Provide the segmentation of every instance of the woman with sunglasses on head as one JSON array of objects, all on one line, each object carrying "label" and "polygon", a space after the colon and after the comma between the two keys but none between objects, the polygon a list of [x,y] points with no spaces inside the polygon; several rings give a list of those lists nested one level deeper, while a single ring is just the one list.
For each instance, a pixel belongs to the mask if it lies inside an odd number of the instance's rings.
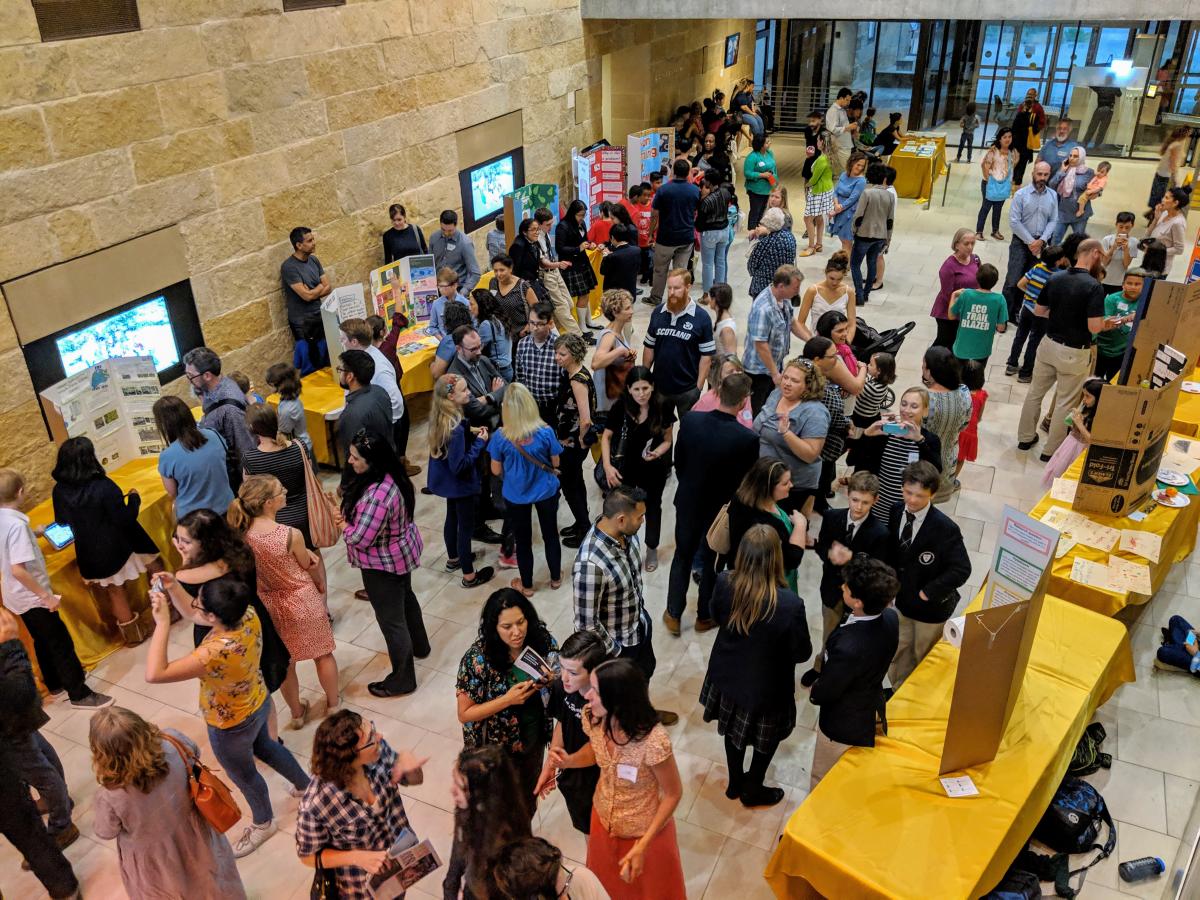
[{"label": "woman with sunglasses on head", "polygon": [[388,442],[360,430],[350,441],[348,464],[354,475],[345,486],[337,522],[342,529],[350,565],[359,570],[387,648],[393,671],[384,679],[367,685],[369,693],[380,698],[408,695],[417,688],[414,657],[425,658],[431,651],[420,607],[411,585],[411,572],[419,567],[424,542],[413,520],[415,492],[404,467]]},{"label": "woman with sunglasses on head", "polygon": [[423,784],[423,766],[429,759],[417,759],[410,751],[395,751],[370,722],[352,710],[340,710],[323,721],[314,735],[311,764],[314,775],[300,802],[295,831],[297,854],[304,866],[334,870],[339,900],[370,900],[374,895],[369,885],[370,877],[379,871],[399,833],[410,826],[399,788]]},{"label": "woman with sunglasses on head", "polygon": [[207,725],[209,743],[218,762],[245,797],[251,813],[251,823],[234,844],[234,855],[240,859],[257,849],[277,831],[267,784],[255,765],[256,756],[291,783],[294,797],[307,787],[310,779],[288,749],[270,734],[267,717],[273,705],[260,669],[263,640],[262,622],[250,603],[255,592],[247,583],[225,576],[206,583],[190,606],[196,621],[210,630],[192,653],[174,660],[168,659],[170,605],[164,593],[156,589],[150,593],[156,628],[150,640],[146,663],[146,682],[153,684],[178,682],[196,679],[200,681],[200,709]]},{"label": "woman with sunglasses on head", "polygon": [[340,702],[337,664],[333,655],[335,643],[319,577],[321,573],[314,553],[306,548],[300,532],[277,521],[277,515],[286,503],[287,493],[280,481],[272,475],[250,475],[243,482],[227,514],[230,525],[249,545],[255,557],[258,592],[283,640],[291,658],[281,690],[292,716],[287,728],[300,729],[308,719],[309,703],[301,699],[295,664],[297,660],[313,660],[321,686],[326,696],[326,715],[337,710]]}]

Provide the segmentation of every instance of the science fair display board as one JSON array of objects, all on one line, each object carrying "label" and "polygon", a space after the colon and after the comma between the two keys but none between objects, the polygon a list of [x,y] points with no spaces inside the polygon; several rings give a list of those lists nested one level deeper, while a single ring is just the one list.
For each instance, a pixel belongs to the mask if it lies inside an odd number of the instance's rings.
[{"label": "science fair display board", "polygon": [[560,187],[556,184],[530,184],[520,187],[503,197],[503,210],[506,240],[509,246],[518,234],[518,226],[523,219],[531,218],[538,208],[547,208],[553,216],[551,224],[550,240],[553,241],[553,227],[557,225],[560,215]]},{"label": "science fair display board", "polygon": [[603,146],[573,155],[576,190],[576,195],[587,204],[587,222],[588,226],[598,214],[599,205],[604,202],[617,203],[624,197],[625,150],[619,147]]},{"label": "science fair display board", "polygon": [[663,174],[664,178],[669,177],[673,133],[671,128],[654,128],[630,134],[627,140],[627,160],[626,187],[648,181],[652,173],[659,172]]},{"label": "science fair display board", "polygon": [[371,272],[370,279],[372,312],[390,323],[393,315],[397,310],[405,315],[411,324],[429,320],[431,303],[437,298],[436,268],[434,257],[430,254],[415,254],[380,267]]},{"label": "science fair display board", "polygon": [[94,443],[97,457],[108,473],[136,459],[157,455],[163,450],[163,444],[153,417],[152,406],[162,394],[155,360],[149,356],[110,358],[89,366],[44,390],[39,395],[53,438],[58,445],[72,437],[86,436]]}]

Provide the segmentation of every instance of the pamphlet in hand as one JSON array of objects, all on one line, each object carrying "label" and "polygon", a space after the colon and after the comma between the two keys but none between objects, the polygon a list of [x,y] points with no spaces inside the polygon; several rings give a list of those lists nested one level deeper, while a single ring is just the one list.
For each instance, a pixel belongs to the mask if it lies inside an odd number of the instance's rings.
[{"label": "pamphlet in hand", "polygon": [[514,663],[515,667],[529,675],[534,681],[541,682],[552,680],[555,676],[554,670],[543,657],[530,647],[526,647]]},{"label": "pamphlet in hand", "polygon": [[418,842],[415,834],[410,829],[404,828],[388,851],[388,857],[379,870],[369,881],[375,900],[392,900],[401,896],[417,882],[440,867],[442,862],[428,839]]}]

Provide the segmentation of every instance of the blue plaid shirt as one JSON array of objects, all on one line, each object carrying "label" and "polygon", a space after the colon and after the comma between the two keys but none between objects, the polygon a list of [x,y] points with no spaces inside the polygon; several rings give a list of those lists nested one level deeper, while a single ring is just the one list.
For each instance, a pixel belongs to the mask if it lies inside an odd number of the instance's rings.
[{"label": "blue plaid shirt", "polygon": [[556,400],[564,377],[564,372],[555,359],[555,335],[552,331],[545,344],[539,349],[532,335],[526,335],[518,341],[515,356],[515,379],[528,389],[536,401],[544,403]]},{"label": "blue plaid shirt", "polygon": [[786,300],[780,301],[775,298],[769,285],[755,297],[750,311],[743,358],[744,370],[749,374],[765,375],[769,372],[755,349],[755,341],[768,341],[771,354],[778,369],[782,368],[790,350],[792,334],[791,330],[792,314],[790,302]]}]

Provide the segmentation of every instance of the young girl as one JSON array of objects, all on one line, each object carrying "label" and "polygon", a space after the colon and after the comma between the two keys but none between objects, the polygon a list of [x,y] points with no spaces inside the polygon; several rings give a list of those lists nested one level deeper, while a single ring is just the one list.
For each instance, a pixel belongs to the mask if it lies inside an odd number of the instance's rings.
[{"label": "young girl", "polygon": [[1103,379],[1094,377],[1084,382],[1080,403],[1065,417],[1070,432],[1047,463],[1044,470],[1041,483],[1043,488],[1047,490],[1051,487],[1054,479],[1062,476],[1075,460],[1086,448],[1090,443],[1090,429],[1093,422],[1101,391],[1105,383]]},{"label": "young girl", "polygon": [[956,157],[956,163],[961,161],[964,145],[967,152],[967,160],[970,164],[973,150],[974,135],[979,123],[979,118],[977,114],[977,107],[975,102],[969,102],[964,109],[964,114],[960,119],[961,134]]},{"label": "young girl", "polygon": [[1085,208],[1090,201],[1100,196],[1106,186],[1111,167],[1111,163],[1104,161],[1098,164],[1093,178],[1089,181],[1084,193],[1080,196],[1077,207],[1076,218],[1083,216]]},{"label": "young girl", "polygon": [[266,373],[266,381],[280,396],[277,411],[280,432],[287,437],[302,443],[307,451],[309,459],[313,460],[313,445],[307,427],[304,408],[300,400],[301,386],[300,374],[292,365],[285,363],[278,363],[271,366]]},{"label": "young girl", "polygon": [[[847,462],[851,465],[853,471],[859,468],[860,463],[878,458],[880,450],[870,451],[870,444],[880,442],[880,438],[870,438],[862,435],[862,431],[881,418],[881,413],[895,402],[894,392],[888,387],[896,381],[895,356],[886,352],[878,352],[872,355],[867,365],[867,375],[863,390],[857,397],[850,419],[853,426]],[[847,483],[848,479],[843,477],[838,483]]]},{"label": "young girl", "polygon": [[472,398],[465,379],[449,373],[442,376],[435,385],[429,430],[429,486],[432,493],[446,499],[446,513],[443,532],[447,551],[446,571],[462,571],[461,585],[465,588],[472,588],[486,583],[495,575],[492,566],[474,570],[471,541],[475,523],[474,507],[481,489],[477,461],[487,442],[489,431],[485,428],[473,429],[463,416],[463,410]]},{"label": "young girl", "polygon": [[313,659],[327,701],[326,714],[337,711],[340,702],[337,665],[333,655],[335,643],[324,599],[325,585],[317,580],[320,576],[316,555],[307,549],[299,531],[276,521],[276,515],[286,502],[286,492],[278,479],[271,475],[250,475],[245,478],[227,514],[230,526],[243,537],[254,554],[258,595],[270,613],[271,618],[291,657],[281,691],[291,713],[288,729],[298,730],[307,722],[309,703],[301,699],[295,664],[297,660]]},{"label": "young girl", "polygon": [[716,283],[710,289],[709,296],[711,301],[711,305],[715,312],[714,329],[718,353],[736,354],[738,350],[738,342],[735,316],[731,311],[733,296],[732,288],[728,284]]},{"label": "young girl", "polygon": [[972,410],[970,419],[965,429],[959,435],[959,453],[954,475],[956,481],[965,461],[976,461],[978,446],[978,424],[981,419],[988,395],[984,389],[985,371],[983,364],[976,359],[965,362],[963,369],[963,381],[970,392]]}]

